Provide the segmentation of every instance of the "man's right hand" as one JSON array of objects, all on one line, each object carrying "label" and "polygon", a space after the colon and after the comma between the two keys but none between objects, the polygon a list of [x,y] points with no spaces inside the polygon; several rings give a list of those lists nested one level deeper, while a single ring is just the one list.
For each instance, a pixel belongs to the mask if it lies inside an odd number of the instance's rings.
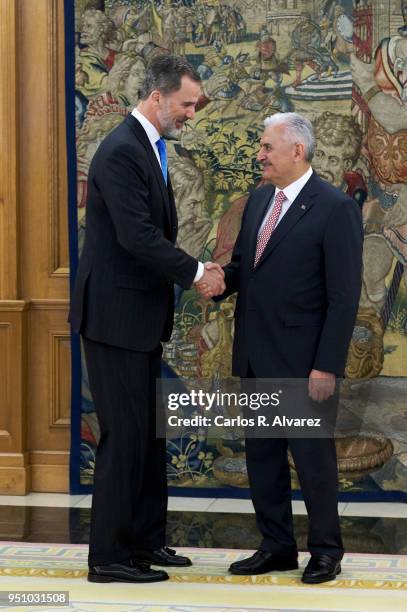
[{"label": "man's right hand", "polygon": [[199,293],[205,300],[221,294],[227,289],[224,280],[224,272],[219,264],[211,262],[207,262],[204,267],[205,267],[204,273],[200,280],[195,285]]}]

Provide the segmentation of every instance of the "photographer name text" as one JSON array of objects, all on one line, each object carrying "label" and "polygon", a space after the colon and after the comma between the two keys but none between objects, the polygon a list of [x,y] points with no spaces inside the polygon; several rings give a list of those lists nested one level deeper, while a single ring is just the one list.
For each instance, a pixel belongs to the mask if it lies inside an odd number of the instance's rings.
[{"label": "photographer name text", "polygon": [[176,415],[170,415],[168,418],[168,425],[171,427],[201,427],[205,428],[214,426],[217,427],[265,427],[321,427],[321,418],[292,418],[278,415],[270,419],[264,415],[257,415],[248,418],[240,416],[232,417],[226,417],[222,415],[218,415],[214,417],[199,415],[188,417],[180,417]]}]

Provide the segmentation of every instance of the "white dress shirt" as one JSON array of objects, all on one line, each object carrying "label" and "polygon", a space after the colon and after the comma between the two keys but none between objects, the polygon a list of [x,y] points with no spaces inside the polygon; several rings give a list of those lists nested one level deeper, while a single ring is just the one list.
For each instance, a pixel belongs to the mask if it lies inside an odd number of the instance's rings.
[{"label": "white dress shirt", "polygon": [[155,126],[136,108],[134,108],[131,114],[139,121],[144,129],[151,144],[156,155],[158,161],[161,167],[161,162],[159,153],[158,148],[156,143],[161,137],[161,136]]},{"label": "white dress shirt", "polygon": [[291,205],[310,178],[313,172],[311,166],[301,177],[283,189],[276,188],[269,206],[262,223],[259,229],[258,236],[260,235],[267,221],[273,210],[276,196],[280,191],[284,192],[286,199],[283,203],[281,212],[276,224],[276,227],[286,213]]},{"label": "white dress shirt", "polygon": [[[137,108],[134,108],[131,114],[139,121],[145,131],[151,145],[154,151],[161,168],[161,162],[159,153],[158,148],[156,142],[162,137],[156,128]],[[204,274],[204,267],[203,263],[198,261],[198,265],[196,274],[193,282],[198,282]]]}]

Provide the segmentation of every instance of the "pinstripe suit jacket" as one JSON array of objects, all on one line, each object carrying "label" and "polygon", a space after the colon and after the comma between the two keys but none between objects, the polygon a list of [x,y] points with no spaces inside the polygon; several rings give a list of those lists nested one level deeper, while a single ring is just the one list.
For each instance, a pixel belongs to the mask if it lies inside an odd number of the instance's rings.
[{"label": "pinstripe suit jacket", "polygon": [[154,151],[141,124],[130,114],[123,122],[106,137],[97,150],[89,169],[85,243],[80,260],[74,289],[71,300],[70,321],[74,330],[93,340],[111,345],[138,351],[151,351],[162,341],[168,340],[171,335],[174,309],[173,288],[174,282],[185,288],[191,287],[197,268],[197,261],[175,246],[177,231],[177,217],[172,189],[169,178],[167,187]]}]

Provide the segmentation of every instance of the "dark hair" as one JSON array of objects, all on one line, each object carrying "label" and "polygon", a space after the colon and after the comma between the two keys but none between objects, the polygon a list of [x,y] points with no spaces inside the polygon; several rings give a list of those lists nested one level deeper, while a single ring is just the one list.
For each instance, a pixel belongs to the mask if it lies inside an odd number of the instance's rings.
[{"label": "dark hair", "polygon": [[152,60],[148,66],[145,75],[143,83],[140,89],[140,100],[146,100],[153,90],[158,90],[165,95],[177,91],[181,88],[181,80],[184,75],[197,83],[201,82],[200,76],[189,62],[184,57],[172,55],[160,55]]}]

